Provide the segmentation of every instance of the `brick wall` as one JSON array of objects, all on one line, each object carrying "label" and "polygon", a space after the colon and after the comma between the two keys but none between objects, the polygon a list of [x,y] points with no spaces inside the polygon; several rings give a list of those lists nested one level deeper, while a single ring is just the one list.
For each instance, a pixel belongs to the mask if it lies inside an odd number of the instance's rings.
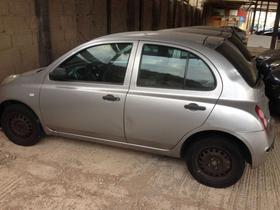
[{"label": "brick wall", "polygon": [[36,68],[38,65],[38,53],[37,30],[38,32],[37,22],[33,0],[0,0],[0,80],[1,80],[8,75],[23,72],[29,69]]},{"label": "brick wall", "polygon": [[[108,28],[111,33],[132,30],[149,30],[165,28],[172,25],[174,22],[176,26],[192,25],[194,21],[188,20],[188,17],[193,17],[193,15],[189,14],[192,10],[184,4],[180,3],[176,3],[176,15],[173,15],[174,12],[169,0],[111,0],[111,4],[109,8],[111,11],[111,19],[107,21],[107,0],[49,0],[49,19],[53,60],[67,51],[80,44],[99,36],[107,34]],[[0,0],[0,81],[8,75],[22,72],[39,67],[38,48],[38,20],[35,13],[35,0]],[[107,28],[107,22],[111,23]],[[142,6],[142,11],[139,10]],[[142,17],[139,16],[142,12]],[[167,19],[172,17],[172,20]]]}]

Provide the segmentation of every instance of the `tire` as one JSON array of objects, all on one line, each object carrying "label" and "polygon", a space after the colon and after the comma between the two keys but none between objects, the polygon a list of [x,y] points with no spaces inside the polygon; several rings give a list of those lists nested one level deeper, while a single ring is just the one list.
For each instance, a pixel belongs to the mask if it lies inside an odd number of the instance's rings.
[{"label": "tire", "polygon": [[221,136],[210,136],[208,137],[204,137],[203,139],[195,140],[186,151],[185,157],[187,164],[187,166],[192,176],[200,183],[210,187],[219,188],[225,188],[230,186],[234,184],[242,177],[245,167],[245,160],[237,144],[236,144],[229,139],[225,137]]},{"label": "tire", "polygon": [[43,133],[40,122],[39,121],[35,114],[29,109],[23,105],[18,104],[14,104],[6,107],[3,112],[1,119],[1,122],[2,128],[7,137],[14,143],[18,145],[25,146],[30,146],[34,145],[39,142],[39,141],[43,135]]}]

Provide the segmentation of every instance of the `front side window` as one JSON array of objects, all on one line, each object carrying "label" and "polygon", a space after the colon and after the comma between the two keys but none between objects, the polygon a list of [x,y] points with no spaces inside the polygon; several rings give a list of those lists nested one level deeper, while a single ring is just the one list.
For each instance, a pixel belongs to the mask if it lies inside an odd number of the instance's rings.
[{"label": "front side window", "polygon": [[108,44],[100,45],[85,49],[74,55],[62,63],[58,68],[59,70],[64,72],[65,76],[64,81],[79,81],[98,82],[118,84],[123,84],[131,51],[133,45],[130,43],[118,43],[114,44]]},{"label": "front side window", "polygon": [[174,89],[182,89],[199,90],[206,91],[213,90],[216,85],[214,77],[211,71],[204,61],[197,56],[192,53],[179,49],[171,47],[157,45],[145,44],[142,51],[142,56],[139,69],[139,73],[137,83],[138,86],[147,87],[161,88]]}]

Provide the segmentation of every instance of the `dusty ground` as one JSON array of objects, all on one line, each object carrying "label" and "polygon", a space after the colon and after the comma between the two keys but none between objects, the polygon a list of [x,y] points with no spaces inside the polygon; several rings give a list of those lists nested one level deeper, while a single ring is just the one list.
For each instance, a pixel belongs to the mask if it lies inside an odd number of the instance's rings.
[{"label": "dusty ground", "polygon": [[49,137],[42,140],[38,145],[28,148],[17,146],[9,142],[1,131],[0,133],[0,209],[81,209],[119,209],[123,210],[150,209],[228,209],[267,209],[279,209],[280,203],[280,145],[277,140],[275,150],[271,153],[264,165],[254,170],[247,168],[241,181],[232,187],[225,189],[217,189],[209,188],[199,184],[192,178],[187,170],[184,161],[150,154],[73,140]]}]

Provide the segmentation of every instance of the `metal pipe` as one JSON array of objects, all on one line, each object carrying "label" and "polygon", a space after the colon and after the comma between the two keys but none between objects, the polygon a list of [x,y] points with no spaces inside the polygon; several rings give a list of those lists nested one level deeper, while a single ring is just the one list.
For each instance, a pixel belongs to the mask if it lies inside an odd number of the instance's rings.
[{"label": "metal pipe", "polygon": [[257,30],[256,30],[257,32],[259,28],[259,24],[262,10],[263,2],[263,0],[261,0],[260,10],[258,19]]},{"label": "metal pipe", "polygon": [[251,29],[251,33],[253,31],[255,22],[256,12],[258,4],[258,0],[256,0],[254,10],[252,24]]},{"label": "metal pipe", "polygon": [[144,1],[142,0],[140,0],[139,5],[139,30],[140,32],[143,28],[143,15]]},{"label": "metal pipe", "polygon": [[107,34],[110,34],[111,32],[111,0],[107,0]]},{"label": "metal pipe", "polygon": [[277,8],[276,16],[275,20],[273,33],[272,38],[270,49],[275,49],[275,47],[277,39],[279,27],[280,15],[280,4],[278,1]]},{"label": "metal pipe", "polygon": [[38,37],[39,57],[39,63],[40,67],[49,65],[52,60],[52,55],[51,36],[50,32],[49,13],[49,1],[47,0],[45,1],[37,0],[33,3],[35,3],[36,16],[38,17]]},{"label": "metal pipe", "polygon": [[161,1],[159,0],[153,0],[153,8],[152,17],[153,15],[152,28],[154,30],[158,30],[160,27],[160,20],[161,10],[160,12],[161,8]]},{"label": "metal pipe", "polygon": [[176,19],[177,5],[177,0],[175,0],[173,7],[173,27],[175,27],[176,23]]},{"label": "metal pipe", "polygon": [[270,4],[270,0],[268,0],[267,5],[265,18],[263,30],[265,30],[267,19],[269,8]]}]

